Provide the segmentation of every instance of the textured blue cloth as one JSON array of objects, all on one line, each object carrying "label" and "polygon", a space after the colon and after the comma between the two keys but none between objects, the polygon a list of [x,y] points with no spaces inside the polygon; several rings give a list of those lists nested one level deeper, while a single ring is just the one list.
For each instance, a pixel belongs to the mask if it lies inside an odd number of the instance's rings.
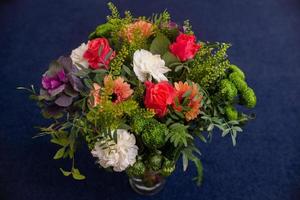
[{"label": "textured blue cloth", "polygon": [[300,81],[300,2],[296,0],[197,0],[190,1],[160,0],[120,0],[115,2],[122,12],[128,8],[136,15],[148,15],[168,9],[176,21],[180,22],[189,17],[199,40],[232,42],[233,46],[230,51],[231,61],[241,67],[246,72],[248,82],[256,91],[258,98],[258,104],[256,108],[257,119],[246,126],[244,133],[239,135],[237,146],[233,148],[230,137],[221,138],[220,133],[215,134],[211,144],[200,144],[205,177],[202,188],[197,187],[191,179],[197,171],[192,167],[184,174],[179,163],[175,174],[168,179],[165,189],[159,194],[153,197],[142,197],[136,194],[130,189],[126,175],[117,173],[111,174],[98,169],[86,148],[80,150],[76,159],[78,168],[88,177],[85,181],[78,182],[60,175],[59,167],[70,168],[70,162],[51,160],[58,147],[49,143],[48,138],[30,139],[38,132],[33,126],[46,125],[47,121],[42,119],[38,109],[33,102],[27,100],[26,94],[15,90],[16,86],[28,86],[32,83],[39,86],[41,75],[46,69],[50,61],[62,55],[68,55],[70,51],[87,39],[87,35],[100,23],[104,22],[109,13],[103,0],[1,0],[0,5],[0,73],[1,77],[0,110],[0,200],[7,200],[106,200],[133,199],[218,200],[300,200]]}]

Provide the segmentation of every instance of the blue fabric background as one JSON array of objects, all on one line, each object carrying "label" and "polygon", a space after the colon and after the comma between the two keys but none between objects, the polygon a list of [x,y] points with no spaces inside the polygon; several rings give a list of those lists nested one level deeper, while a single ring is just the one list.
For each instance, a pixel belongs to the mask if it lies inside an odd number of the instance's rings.
[{"label": "blue fabric background", "polygon": [[200,144],[205,177],[202,187],[198,188],[191,179],[195,174],[195,168],[190,168],[185,174],[181,169],[181,163],[177,168],[176,173],[169,178],[165,188],[159,195],[152,197],[141,197],[131,191],[125,174],[107,173],[98,169],[87,149],[82,149],[77,156],[77,165],[87,177],[86,181],[78,182],[60,175],[59,167],[69,168],[71,163],[62,161],[53,161],[52,157],[57,147],[49,143],[48,138],[30,139],[38,132],[33,126],[46,125],[47,121],[42,119],[38,109],[33,102],[27,100],[27,94],[15,90],[16,86],[28,86],[32,83],[39,87],[41,75],[46,69],[49,62],[61,55],[67,55],[87,38],[88,33],[97,25],[104,22],[108,13],[105,0],[1,0],[0,5],[0,75],[1,79],[0,108],[0,200],[86,200],[116,200],[123,199],[138,200],[142,199],[209,200],[300,200],[300,81],[300,0],[195,0],[191,1],[159,0],[120,0],[115,2],[122,12],[128,8],[136,15],[148,15],[168,9],[176,21],[180,22],[189,17],[199,40],[232,42],[233,46],[230,51],[231,61],[243,68],[247,75],[247,80],[257,93],[258,103],[256,109],[257,119],[248,125],[243,133],[239,135],[237,147],[232,146],[230,137],[222,138],[219,133],[215,134],[211,144]]}]

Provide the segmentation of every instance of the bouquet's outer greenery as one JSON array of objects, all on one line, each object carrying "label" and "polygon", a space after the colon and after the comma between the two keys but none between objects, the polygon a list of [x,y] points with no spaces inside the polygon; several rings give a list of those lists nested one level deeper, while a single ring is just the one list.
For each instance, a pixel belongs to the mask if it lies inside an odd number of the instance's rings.
[{"label": "bouquet's outer greenery", "polygon": [[[148,171],[157,172],[164,176],[170,176],[176,167],[176,163],[181,157],[183,164],[183,171],[187,170],[190,160],[196,167],[198,175],[195,179],[200,186],[203,175],[203,169],[200,157],[200,152],[195,144],[197,139],[205,143],[210,142],[215,127],[222,131],[222,136],[230,135],[234,146],[238,133],[242,131],[242,126],[253,117],[240,112],[237,108],[237,104],[243,105],[247,108],[254,108],[256,104],[256,97],[254,91],[247,85],[245,73],[237,66],[232,64],[227,55],[227,51],[231,45],[226,43],[197,42],[202,46],[193,59],[182,62],[171,52],[169,46],[173,43],[180,32],[187,34],[193,34],[192,26],[187,19],[182,25],[174,24],[169,13],[165,11],[160,14],[155,14],[148,18],[143,16],[136,18],[127,10],[123,18],[114,5],[110,2],[108,6],[111,11],[111,15],[107,17],[107,22],[98,26],[89,36],[90,40],[103,37],[107,38],[111,46],[116,53],[116,57],[110,62],[109,69],[100,69],[94,70],[84,67],[77,63],[78,69],[69,74],[77,84],[70,84],[74,87],[80,84],[80,89],[76,90],[70,106],[58,109],[57,113],[42,111],[45,117],[55,119],[51,126],[39,128],[41,132],[38,136],[51,135],[51,142],[59,146],[58,151],[54,154],[54,159],[61,159],[68,158],[72,160],[72,165],[69,171],[60,169],[65,176],[71,176],[78,181],[85,178],[75,166],[75,152],[83,140],[91,151],[94,147],[95,143],[100,141],[104,148],[108,148],[108,144],[117,143],[116,129],[125,129],[134,134],[139,148],[137,160],[134,164],[126,169],[127,174],[132,177],[143,177]],[[185,81],[189,84],[195,83],[202,97],[200,112],[196,119],[187,122],[183,113],[169,106],[169,113],[163,118],[156,117],[154,111],[143,107],[145,87],[137,78],[132,68],[132,58],[135,50],[144,49],[160,56],[171,70],[167,75],[169,82]],[[112,102],[111,88],[106,88],[102,82],[109,74],[113,80],[120,76],[134,89],[134,94],[127,100],[116,104]],[[141,32],[137,31],[133,33],[133,40],[129,41],[122,37],[125,29],[131,24],[140,20],[151,23],[153,27],[153,34],[146,38],[141,37]],[[33,86],[29,89],[21,87],[17,89],[26,89],[31,93],[30,98],[36,100],[39,106],[44,110],[54,103],[53,101],[36,92]],[[90,105],[94,100],[90,93],[95,82],[101,87],[101,105],[94,106]],[[191,99],[191,91],[187,91],[183,96],[182,102],[177,102],[185,105],[182,109],[189,112],[188,103]],[[66,90],[64,94],[71,95],[70,90]]]}]

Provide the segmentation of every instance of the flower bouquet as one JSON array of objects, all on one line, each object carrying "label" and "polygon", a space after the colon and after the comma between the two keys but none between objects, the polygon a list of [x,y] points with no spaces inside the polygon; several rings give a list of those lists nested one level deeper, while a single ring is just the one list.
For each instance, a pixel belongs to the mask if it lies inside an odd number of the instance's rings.
[{"label": "flower bouquet", "polygon": [[47,127],[40,128],[39,136],[50,135],[52,143],[56,144],[59,148],[53,159],[61,159],[70,158],[72,162],[71,170],[60,169],[64,176],[71,176],[78,181],[86,178],[75,166],[74,155],[79,146],[83,144],[88,148],[100,167],[108,171],[127,172],[132,188],[140,194],[152,194],[157,192],[162,188],[166,177],[170,176],[175,171],[177,160],[182,159],[184,172],[188,167],[189,161],[194,164],[197,170],[196,183],[200,186],[203,175],[202,164],[199,158],[200,152],[195,144],[198,139],[205,143],[212,138],[213,130],[216,128],[220,130],[223,137],[230,136],[234,145],[242,126],[253,117],[237,110],[238,104],[250,109],[256,105],[256,97],[254,91],[247,85],[244,72],[235,65],[231,64],[227,56],[226,52],[230,45],[226,43],[214,43],[197,41],[188,20],[181,25],[173,22],[167,10],[148,18],[143,16],[136,18],[127,10],[123,19],[113,4],[108,3],[112,14],[107,17],[107,22],[98,26],[90,35],[87,43],[83,43],[71,52],[69,56],[59,58],[51,63],[48,70],[42,75],[41,90],[37,93],[33,86],[28,90],[32,93],[30,97],[36,101],[41,110],[43,117],[53,119],[53,123]]}]

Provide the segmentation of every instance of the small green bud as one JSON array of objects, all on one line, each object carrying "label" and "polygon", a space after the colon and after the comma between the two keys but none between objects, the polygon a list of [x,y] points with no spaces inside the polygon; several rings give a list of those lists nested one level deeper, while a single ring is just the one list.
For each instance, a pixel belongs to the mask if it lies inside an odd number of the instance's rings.
[{"label": "small green bud", "polygon": [[242,93],[247,90],[248,86],[247,84],[240,76],[237,72],[234,72],[230,74],[229,77],[229,78],[235,86],[240,93]]},{"label": "small green bud", "polygon": [[133,166],[128,167],[126,170],[127,175],[130,177],[142,177],[144,174],[146,170],[146,168],[143,162],[141,161],[136,161]]},{"label": "small green bud", "polygon": [[225,109],[225,113],[228,119],[231,120],[237,120],[238,118],[238,113],[236,109],[232,106],[226,106]]},{"label": "small green bud", "polygon": [[245,103],[245,106],[248,108],[254,108],[256,105],[256,100],[257,102],[255,92],[254,93],[253,89],[249,88],[243,93],[242,92],[242,97]]},{"label": "small green bud", "polygon": [[235,65],[230,65],[229,68],[230,72],[236,72],[239,76],[241,78],[244,80],[245,80],[245,75],[243,71],[238,67]]},{"label": "small green bud", "polygon": [[150,157],[148,161],[150,166],[153,171],[157,171],[161,169],[162,163],[163,158],[162,155],[157,154],[155,155],[150,156]]},{"label": "small green bud", "polygon": [[237,90],[235,86],[231,81],[227,79],[223,79],[220,84],[220,92],[223,97],[229,101],[233,101],[234,99],[237,95]]},{"label": "small green bud", "polygon": [[174,162],[170,160],[165,158],[164,162],[162,167],[161,174],[166,177],[171,175],[174,171],[176,167],[175,163]]}]

